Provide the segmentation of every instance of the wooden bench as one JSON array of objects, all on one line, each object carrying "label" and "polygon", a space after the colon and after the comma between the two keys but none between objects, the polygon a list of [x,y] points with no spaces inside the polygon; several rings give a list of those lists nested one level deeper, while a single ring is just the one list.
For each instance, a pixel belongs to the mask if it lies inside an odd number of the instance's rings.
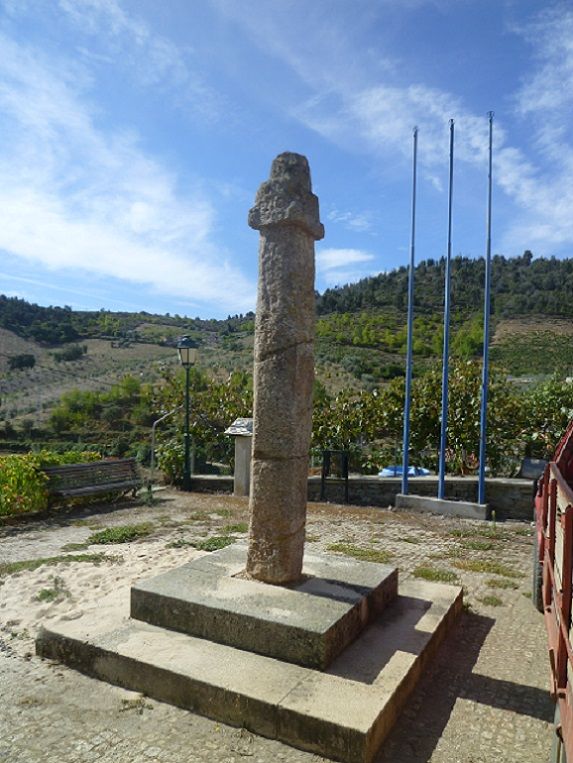
[{"label": "wooden bench", "polygon": [[42,470],[48,475],[48,493],[50,497],[56,497],[69,498],[116,492],[123,493],[131,491],[134,497],[137,490],[142,485],[142,481],[138,473],[136,461],[131,459],[105,460],[88,463],[46,467]]}]

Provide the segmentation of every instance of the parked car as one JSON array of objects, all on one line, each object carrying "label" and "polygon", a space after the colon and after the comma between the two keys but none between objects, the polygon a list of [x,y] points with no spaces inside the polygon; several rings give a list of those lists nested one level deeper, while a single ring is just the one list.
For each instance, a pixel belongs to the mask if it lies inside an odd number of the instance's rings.
[{"label": "parked car", "polygon": [[[377,475],[380,477],[401,477],[403,473],[403,469],[402,465],[390,465],[382,468]],[[430,474],[430,470],[417,466],[408,466],[408,476],[416,477],[417,476],[426,476]]]}]

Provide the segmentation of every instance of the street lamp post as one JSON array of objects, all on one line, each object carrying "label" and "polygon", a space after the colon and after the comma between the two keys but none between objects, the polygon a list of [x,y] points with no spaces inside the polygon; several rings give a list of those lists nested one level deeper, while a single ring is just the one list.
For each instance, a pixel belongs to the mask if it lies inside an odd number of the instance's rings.
[{"label": "street lamp post", "polygon": [[190,442],[190,389],[189,376],[191,366],[195,364],[197,356],[197,343],[188,336],[181,336],[178,341],[177,346],[180,362],[185,370],[185,422],[184,445],[184,469],[182,485],[182,490],[189,491],[191,488]]}]

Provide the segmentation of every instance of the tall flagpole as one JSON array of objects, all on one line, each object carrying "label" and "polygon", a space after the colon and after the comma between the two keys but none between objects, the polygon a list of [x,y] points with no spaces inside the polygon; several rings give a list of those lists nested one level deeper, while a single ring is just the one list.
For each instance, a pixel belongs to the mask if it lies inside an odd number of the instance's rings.
[{"label": "tall flagpole", "polygon": [[445,482],[446,462],[445,455],[447,439],[448,397],[449,351],[450,315],[450,297],[451,263],[452,215],[453,181],[454,137],[454,120],[450,118],[449,173],[448,216],[448,235],[445,280],[444,319],[443,356],[441,415],[441,423],[438,490],[438,498],[443,499],[445,492]]},{"label": "tall flagpole", "polygon": [[410,432],[410,414],[412,367],[413,325],[414,295],[415,240],[416,202],[417,155],[418,127],[413,129],[413,163],[412,186],[411,230],[410,249],[410,257],[408,291],[407,336],[407,343],[405,389],[405,398],[403,430],[402,485],[402,494],[408,495],[408,487],[409,450]]},{"label": "tall flagpole", "polygon": [[485,291],[484,300],[483,349],[482,387],[481,396],[480,429],[479,462],[478,497],[478,503],[485,504],[485,476],[487,433],[487,413],[489,366],[489,334],[490,312],[491,276],[491,234],[492,212],[492,151],[493,119],[494,113],[489,111],[489,153],[488,176],[488,195],[486,233]]}]

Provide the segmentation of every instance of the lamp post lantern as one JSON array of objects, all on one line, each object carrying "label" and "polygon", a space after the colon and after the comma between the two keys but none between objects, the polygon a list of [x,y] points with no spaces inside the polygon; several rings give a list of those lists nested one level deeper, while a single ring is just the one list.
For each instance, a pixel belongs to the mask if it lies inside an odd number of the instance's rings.
[{"label": "lamp post lantern", "polygon": [[193,339],[188,336],[181,336],[177,343],[177,348],[181,365],[185,370],[185,422],[184,445],[184,469],[182,485],[182,489],[186,491],[190,491],[191,485],[190,448],[190,392],[189,375],[191,366],[195,364],[197,357],[197,344]]}]

